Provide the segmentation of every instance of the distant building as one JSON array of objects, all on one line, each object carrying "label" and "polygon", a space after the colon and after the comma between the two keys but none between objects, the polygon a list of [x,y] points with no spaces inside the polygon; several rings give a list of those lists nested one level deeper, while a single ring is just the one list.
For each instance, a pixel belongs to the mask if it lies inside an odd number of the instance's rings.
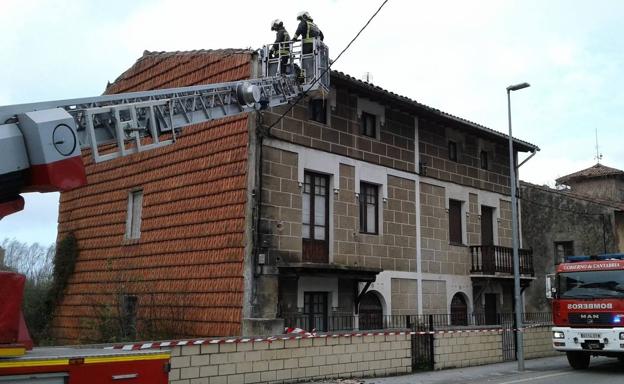
[{"label": "distant building", "polygon": [[523,247],[533,249],[536,280],[527,290],[525,296],[525,306],[527,311],[550,311],[550,305],[545,296],[545,274],[553,273],[557,264],[563,261],[565,256],[576,255],[589,255],[619,252],[624,252],[624,171],[597,164],[589,168],[562,177],[556,180],[560,188],[556,189],[521,182],[521,215],[523,226]]},{"label": "distant building", "polygon": [[[88,185],[60,196],[59,239],[73,231],[78,239],[79,257],[53,324],[58,339],[71,343],[94,331],[93,323],[107,309],[142,332],[152,320],[185,336],[215,336],[281,332],[285,324],[325,330],[347,327],[366,329],[382,327],[384,318],[415,314],[453,314],[460,325],[470,312],[484,313],[487,322],[496,322],[496,312],[512,310],[511,217],[508,136],[332,70],[330,93],[324,98],[305,98],[289,111],[283,107],[184,128],[175,145],[95,165],[85,152]],[[252,51],[148,52],[106,89],[108,94],[238,80],[255,76],[259,58]],[[529,285],[533,271],[530,251],[522,251],[522,284]],[[534,152],[537,146],[515,138],[515,152]]]},{"label": "distant building", "polygon": [[624,171],[608,167],[599,163],[589,168],[561,177],[556,180],[557,184],[569,187],[571,192],[578,194],[608,201],[619,202],[624,201]]}]

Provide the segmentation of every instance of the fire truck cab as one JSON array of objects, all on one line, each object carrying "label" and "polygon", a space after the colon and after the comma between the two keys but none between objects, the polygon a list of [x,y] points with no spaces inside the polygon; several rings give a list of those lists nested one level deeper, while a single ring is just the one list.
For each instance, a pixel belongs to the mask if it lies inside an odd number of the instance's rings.
[{"label": "fire truck cab", "polygon": [[553,323],[552,340],[554,349],[566,353],[570,365],[575,369],[586,369],[589,365],[591,356],[602,356],[615,357],[624,363],[624,254],[604,254],[596,256],[571,256],[566,258],[565,262],[558,265],[554,277],[547,286],[552,300]]}]

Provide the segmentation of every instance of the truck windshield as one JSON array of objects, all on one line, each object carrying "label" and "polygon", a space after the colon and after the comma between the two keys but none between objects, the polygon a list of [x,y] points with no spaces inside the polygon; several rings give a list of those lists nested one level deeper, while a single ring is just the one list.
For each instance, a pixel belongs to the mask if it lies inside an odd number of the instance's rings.
[{"label": "truck windshield", "polygon": [[619,297],[624,297],[624,271],[617,270],[611,271],[572,272],[559,273],[558,284],[558,293],[560,298],[586,298]]}]

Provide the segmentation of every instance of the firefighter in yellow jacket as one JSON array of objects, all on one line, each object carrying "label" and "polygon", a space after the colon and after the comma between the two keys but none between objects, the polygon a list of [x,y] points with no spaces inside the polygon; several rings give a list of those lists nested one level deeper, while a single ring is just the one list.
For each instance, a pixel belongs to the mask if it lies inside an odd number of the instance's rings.
[{"label": "firefighter in yellow jacket", "polygon": [[280,73],[284,74],[287,73],[287,69],[290,57],[290,35],[286,30],[281,20],[276,19],[271,22],[271,30],[276,32],[276,39],[271,49],[271,54],[275,57],[280,57]]},{"label": "firefighter in yellow jacket", "polygon": [[325,38],[322,32],[314,22],[312,18],[308,12],[304,11],[297,14],[297,20],[300,21],[294,36],[293,41],[297,40],[301,35],[302,39],[302,53],[307,54],[312,53],[313,49],[313,42],[314,38],[318,37],[322,40]]}]

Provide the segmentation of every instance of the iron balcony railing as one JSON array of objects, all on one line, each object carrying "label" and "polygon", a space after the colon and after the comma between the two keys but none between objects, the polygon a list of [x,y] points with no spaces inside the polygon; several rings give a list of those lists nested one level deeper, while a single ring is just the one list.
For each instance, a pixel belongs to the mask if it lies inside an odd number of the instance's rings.
[{"label": "iron balcony railing", "polygon": [[[472,260],[471,273],[478,273],[486,275],[505,274],[513,274],[513,250],[509,247],[490,245],[479,245],[475,246],[469,246]],[[533,276],[534,274],[532,249],[519,249],[519,260],[520,274]]]},{"label": "iron balcony railing", "polygon": [[[507,326],[512,327],[515,320],[514,313],[487,313],[481,312],[475,313],[458,312],[450,314],[400,315],[361,314],[357,317],[352,315],[327,316],[323,315],[308,315],[299,313],[287,314],[282,315],[285,327],[290,328],[298,328],[308,331],[328,332],[333,331],[339,331],[397,329],[409,329],[426,330],[445,329],[457,327]],[[523,324],[551,324],[552,315],[548,311],[538,313],[523,313]]]}]

